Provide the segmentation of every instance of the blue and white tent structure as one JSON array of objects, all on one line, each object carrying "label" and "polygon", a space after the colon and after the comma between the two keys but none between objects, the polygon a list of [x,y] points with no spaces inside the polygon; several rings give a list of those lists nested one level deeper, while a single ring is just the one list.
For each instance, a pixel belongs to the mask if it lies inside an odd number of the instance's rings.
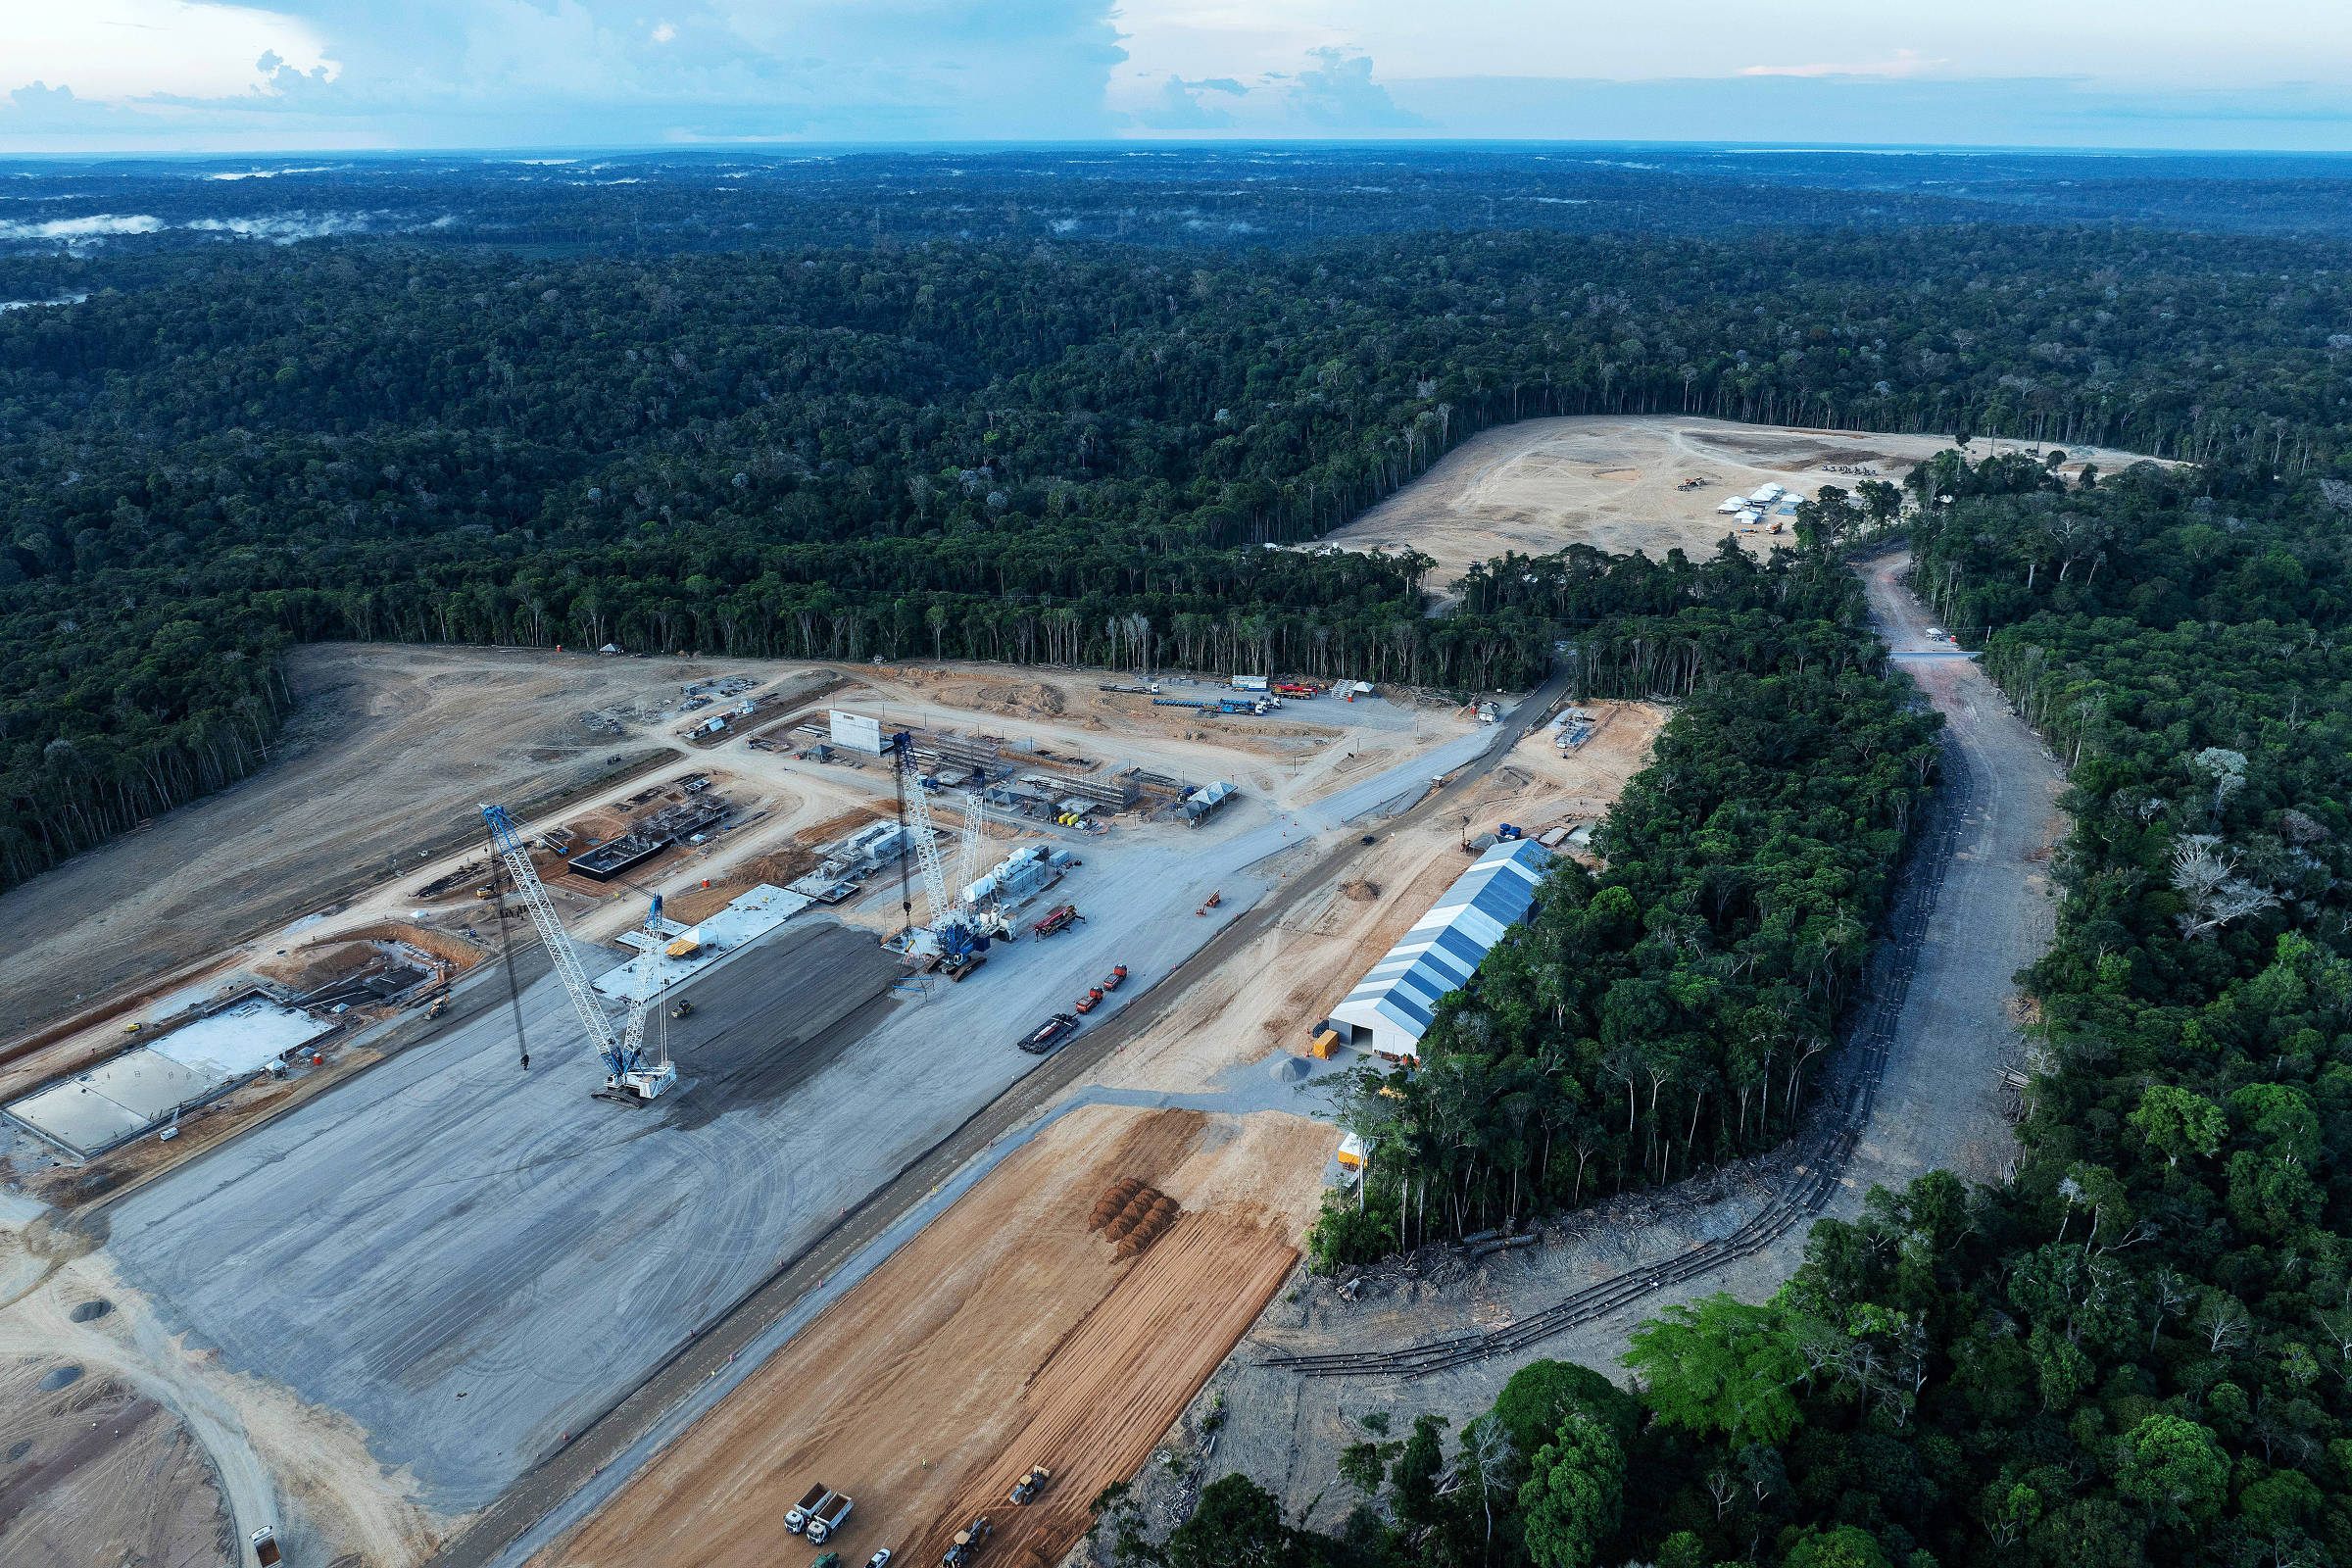
[{"label": "blue and white tent structure", "polygon": [[1395,1061],[1418,1062],[1418,1043],[1433,1020],[1436,1004],[1444,995],[1462,986],[1508,927],[1526,917],[1552,854],[1531,839],[1494,844],[1477,860],[1333,1010],[1331,1021],[1353,1026],[1353,1045]]}]

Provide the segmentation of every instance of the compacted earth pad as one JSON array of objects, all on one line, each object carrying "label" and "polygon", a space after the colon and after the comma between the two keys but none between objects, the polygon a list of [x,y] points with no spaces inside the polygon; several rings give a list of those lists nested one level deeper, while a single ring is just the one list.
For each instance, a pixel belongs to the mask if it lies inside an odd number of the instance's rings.
[{"label": "compacted earth pad", "polygon": [[[1239,1117],[1095,1104],[1068,1112],[1022,1146],[654,1460],[599,1512],[537,1562],[618,1568],[676,1560],[716,1568],[765,1568],[777,1560],[781,1512],[818,1481],[858,1499],[847,1531],[828,1544],[856,1564],[885,1544],[907,1563],[936,1563],[955,1531],[982,1512],[996,1525],[986,1559],[1010,1564],[1058,1561],[1089,1524],[1088,1505],[1104,1485],[1129,1477],[1291,1270],[1336,1133],[1281,1112]],[[1145,1191],[1136,1214],[1166,1217],[1149,1250],[1126,1253],[1106,1233]],[[1034,1501],[1015,1507],[1006,1495],[1033,1464],[1053,1472]],[[1111,1219],[1095,1219],[1103,1196],[1132,1182]]]}]

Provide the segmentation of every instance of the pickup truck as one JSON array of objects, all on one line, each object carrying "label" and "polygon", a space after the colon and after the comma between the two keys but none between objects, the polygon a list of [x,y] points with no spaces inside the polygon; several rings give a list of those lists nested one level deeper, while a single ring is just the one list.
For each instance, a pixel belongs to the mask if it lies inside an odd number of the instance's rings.
[{"label": "pickup truck", "polygon": [[1079,1019],[1072,1013],[1056,1013],[1036,1029],[1020,1043],[1020,1049],[1029,1054],[1042,1055],[1051,1053],[1078,1027]]},{"label": "pickup truck", "polygon": [[829,1488],[820,1483],[812,1486],[798,1503],[786,1511],[783,1522],[786,1530],[797,1535],[807,1532],[812,1519],[822,1504],[834,1494]]}]

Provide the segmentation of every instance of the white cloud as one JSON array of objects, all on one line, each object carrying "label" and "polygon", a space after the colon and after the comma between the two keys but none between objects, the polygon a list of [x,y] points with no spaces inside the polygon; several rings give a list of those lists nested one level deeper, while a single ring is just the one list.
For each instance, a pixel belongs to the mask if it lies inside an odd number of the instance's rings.
[{"label": "white cloud", "polygon": [[126,216],[93,215],[85,217],[27,223],[0,221],[0,240],[55,240],[68,242],[105,236],[144,234],[162,231],[167,225],[158,218],[147,215]]},{"label": "white cloud", "polygon": [[323,69],[330,79],[336,71],[318,30],[301,18],[257,8],[177,0],[78,0],[73,4],[42,4],[23,0],[6,8],[2,90],[36,80],[67,85],[80,100],[119,103],[155,94],[219,97],[266,90],[275,69],[281,65],[303,74]]},{"label": "white cloud", "polygon": [[1335,130],[1388,130],[1424,127],[1429,122],[1396,106],[1387,87],[1373,80],[1371,58],[1337,47],[1324,47],[1309,52],[1317,64],[1299,73],[1288,92],[1294,108],[1318,127]]}]

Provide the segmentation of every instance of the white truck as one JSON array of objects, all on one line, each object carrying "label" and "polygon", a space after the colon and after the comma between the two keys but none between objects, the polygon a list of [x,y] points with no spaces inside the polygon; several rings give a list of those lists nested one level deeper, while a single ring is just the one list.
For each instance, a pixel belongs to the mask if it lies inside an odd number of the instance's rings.
[{"label": "white truck", "polygon": [[845,1494],[831,1493],[820,1502],[807,1524],[807,1537],[813,1544],[821,1544],[839,1530],[848,1519],[854,1507],[854,1498]]},{"label": "white truck", "polygon": [[788,1509],[784,1517],[784,1526],[788,1532],[798,1535],[807,1532],[822,1504],[834,1495],[832,1490],[820,1483],[811,1487],[798,1503]]}]

